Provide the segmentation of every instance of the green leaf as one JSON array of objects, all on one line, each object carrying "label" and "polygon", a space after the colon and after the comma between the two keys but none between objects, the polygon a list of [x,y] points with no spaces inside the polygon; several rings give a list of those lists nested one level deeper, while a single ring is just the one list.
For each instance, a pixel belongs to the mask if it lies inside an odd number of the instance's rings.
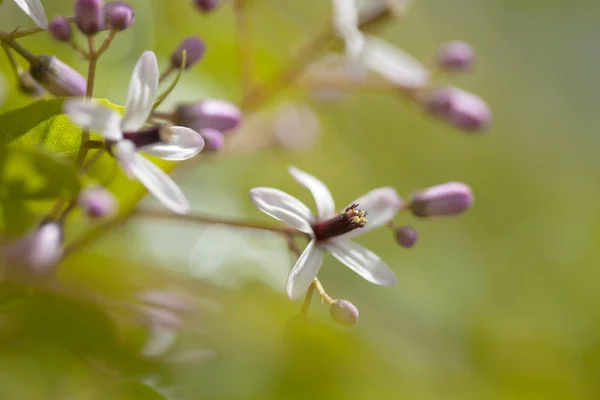
[{"label": "green leaf", "polygon": [[[52,154],[62,154],[74,158],[77,153],[81,143],[82,129],[71,121],[68,116],[64,114],[62,109],[65,99],[39,100],[19,109],[12,110],[0,115],[0,147],[11,144],[27,147],[44,147]],[[123,109],[105,100],[95,100],[118,111]]]},{"label": "green leaf", "polygon": [[1,187],[0,198],[28,200],[36,200],[51,199],[61,197],[74,197],[80,189],[80,182],[77,172],[73,166],[39,149],[10,146],[0,149],[0,158],[2,165],[0,180]]}]

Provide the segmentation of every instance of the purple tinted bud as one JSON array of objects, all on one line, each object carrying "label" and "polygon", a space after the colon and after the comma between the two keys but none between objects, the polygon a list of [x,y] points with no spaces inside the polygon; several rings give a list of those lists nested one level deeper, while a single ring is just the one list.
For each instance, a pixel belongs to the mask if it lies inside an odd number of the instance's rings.
[{"label": "purple tinted bud", "polygon": [[416,243],[418,238],[418,234],[416,230],[408,225],[403,227],[399,227],[395,229],[395,238],[397,243],[403,247],[408,248],[413,247]]},{"label": "purple tinted bud", "polygon": [[463,183],[454,182],[447,183],[431,187],[417,192],[413,194],[410,200],[410,208],[413,214],[420,217],[425,217],[447,215],[456,215],[466,211],[472,207],[474,200],[474,196],[470,187]]},{"label": "purple tinted bud", "polygon": [[218,4],[218,0],[195,0],[194,2],[195,4],[200,10],[201,11],[205,13],[209,12],[216,8]]},{"label": "purple tinted bud", "polygon": [[114,216],[118,209],[118,201],[112,193],[101,187],[93,187],[81,191],[78,197],[78,205],[80,206],[89,218],[98,218],[103,217],[108,218]]},{"label": "purple tinted bud", "polygon": [[359,316],[359,312],[357,308],[349,301],[341,299],[337,299],[330,305],[329,309],[331,317],[338,323],[345,326],[350,326],[354,325],[358,322]]},{"label": "purple tinted bud", "polygon": [[87,83],[85,78],[79,73],[55,57],[47,55],[41,55],[38,59],[38,63],[30,65],[30,70],[31,76],[49,92],[56,97],[81,97],[85,96]]},{"label": "purple tinted bud", "polygon": [[103,0],[76,0],[74,10],[74,15],[77,26],[81,32],[89,36],[96,34],[103,29],[105,19],[104,15]]},{"label": "purple tinted bud", "polygon": [[489,125],[492,118],[491,111],[486,103],[479,97],[469,92],[453,87],[446,87],[435,90],[427,101],[426,106],[429,111],[434,115],[450,123],[460,129],[473,132],[485,130]]},{"label": "purple tinted bud", "polygon": [[131,6],[123,2],[111,2],[104,5],[106,19],[105,17],[106,24],[108,28],[117,31],[122,31],[130,27],[133,23],[135,19],[135,15],[133,10]]},{"label": "purple tinted bud", "polygon": [[206,51],[206,47],[203,40],[196,36],[190,36],[182,41],[174,51],[171,56],[171,64],[173,68],[180,69],[183,59],[183,51],[186,50],[186,60],[184,68],[187,69],[194,65],[202,59]]},{"label": "purple tinted bud", "polygon": [[240,124],[242,117],[242,113],[234,104],[221,100],[207,100],[196,103],[180,105],[176,110],[173,118],[176,125],[185,126],[197,130],[205,128],[210,128],[218,130],[222,132],[226,132],[235,128]]},{"label": "purple tinted bud", "polygon": [[209,128],[204,128],[199,130],[200,135],[202,136],[205,142],[205,146],[204,151],[217,151],[223,147],[225,142],[224,134],[220,131],[215,129]]},{"label": "purple tinted bud", "polygon": [[475,57],[473,49],[468,43],[460,41],[455,41],[445,44],[438,52],[437,57],[437,61],[440,68],[446,70],[454,70],[458,71],[463,70],[468,70],[473,66]]},{"label": "purple tinted bud", "polygon": [[8,272],[17,276],[24,276],[29,277],[33,276],[44,277],[54,274],[54,267],[62,255],[63,228],[58,222],[51,222],[42,225],[22,238],[16,240],[7,244],[0,249],[0,256],[9,268]]},{"label": "purple tinted bud", "polygon": [[49,27],[49,31],[53,37],[55,39],[59,41],[65,41],[65,42],[70,40],[72,36],[72,29],[70,24],[67,18],[63,16],[57,16],[50,22]]}]

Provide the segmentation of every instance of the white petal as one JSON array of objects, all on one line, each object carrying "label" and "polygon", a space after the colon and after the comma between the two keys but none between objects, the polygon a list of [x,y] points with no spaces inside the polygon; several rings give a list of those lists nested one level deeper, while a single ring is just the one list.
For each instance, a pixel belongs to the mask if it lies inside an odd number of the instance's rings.
[{"label": "white petal", "polygon": [[48,22],[44,8],[40,0],[14,0],[17,5],[32,19],[37,26],[43,29],[48,29]]},{"label": "white petal", "polygon": [[368,281],[380,285],[388,286],[395,284],[397,280],[396,276],[382,260],[374,253],[362,246],[349,240],[343,239],[328,240],[325,246],[330,253],[340,261]]},{"label": "white petal", "polygon": [[370,231],[385,225],[393,219],[399,211],[402,206],[402,200],[398,195],[396,190],[390,187],[383,187],[372,190],[350,204],[358,204],[358,208],[367,213],[366,217],[367,221],[366,225],[362,228],[353,230],[342,237],[354,237],[366,232]]},{"label": "white petal", "polygon": [[175,212],[181,214],[187,213],[191,210],[188,202],[178,185],[168,175],[152,162],[136,152],[132,168],[133,172],[139,181],[165,206]]},{"label": "white petal", "polygon": [[344,37],[351,32],[358,30],[359,19],[358,0],[332,0],[333,16],[333,27],[337,34]]},{"label": "white petal", "polygon": [[366,39],[364,59],[368,67],[392,83],[404,88],[417,88],[425,85],[429,82],[430,73],[421,63],[404,51],[388,42],[369,35]]},{"label": "white petal", "polygon": [[119,163],[121,167],[127,176],[131,179],[134,175],[133,166],[135,159],[136,153],[136,149],[135,145],[132,141],[128,140],[120,140],[113,146],[112,151],[115,157]]},{"label": "white petal", "polygon": [[291,300],[297,300],[303,297],[312,282],[316,277],[323,262],[323,253],[322,249],[316,246],[316,241],[312,240],[309,244],[299,258],[290,273],[286,285],[286,291]]},{"label": "white petal", "polygon": [[156,56],[152,51],[147,51],[142,54],[135,67],[130,81],[125,109],[125,115],[123,119],[122,129],[125,131],[135,131],[141,128],[148,118],[152,109],[156,96],[158,88],[159,71]]},{"label": "white petal", "polygon": [[319,219],[326,219],[332,217],[335,213],[335,205],[334,200],[329,190],[325,184],[313,176],[294,167],[290,167],[289,172],[297,182],[310,190],[315,200],[318,212]]},{"label": "white petal", "polygon": [[94,102],[81,99],[71,99],[64,102],[63,107],[63,111],[68,115],[71,120],[81,127],[90,129],[100,132],[107,140],[119,140],[123,137],[120,126],[121,120],[119,113],[109,108]]},{"label": "white petal", "polygon": [[162,326],[157,324],[149,327],[148,332],[148,338],[141,352],[143,355],[151,357],[158,357],[163,355],[169,351],[173,346],[177,337],[177,330],[170,327]]},{"label": "white petal", "polygon": [[367,71],[365,57],[366,51],[364,35],[359,31],[356,32],[345,37],[345,49],[347,61],[347,70],[348,74],[351,79],[358,80],[364,77]]},{"label": "white petal", "polygon": [[262,187],[258,187],[250,190],[250,197],[253,203],[263,212],[283,222],[292,226],[302,232],[308,233],[312,233],[311,225],[314,218],[309,208],[296,198],[278,189]]},{"label": "white petal", "polygon": [[194,130],[186,127],[174,126],[169,128],[169,134],[168,143],[161,142],[145,146],[140,149],[144,153],[159,157],[166,160],[179,161],[191,158],[198,154],[204,147],[205,142],[201,135]]}]

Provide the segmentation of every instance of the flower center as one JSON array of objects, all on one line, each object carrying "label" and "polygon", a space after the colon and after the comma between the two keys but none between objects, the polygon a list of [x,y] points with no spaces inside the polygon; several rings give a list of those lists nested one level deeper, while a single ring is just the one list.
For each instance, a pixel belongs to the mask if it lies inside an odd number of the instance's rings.
[{"label": "flower center", "polygon": [[326,240],[365,226],[367,222],[366,213],[359,209],[358,208],[358,204],[353,204],[339,214],[330,219],[318,222],[312,226],[315,238],[320,241]]},{"label": "flower center", "polygon": [[148,145],[154,144],[160,142],[167,142],[170,135],[170,124],[162,124],[160,125],[156,125],[146,129],[132,132],[124,132],[123,135],[124,139],[130,140],[135,144],[136,148],[139,148]]}]

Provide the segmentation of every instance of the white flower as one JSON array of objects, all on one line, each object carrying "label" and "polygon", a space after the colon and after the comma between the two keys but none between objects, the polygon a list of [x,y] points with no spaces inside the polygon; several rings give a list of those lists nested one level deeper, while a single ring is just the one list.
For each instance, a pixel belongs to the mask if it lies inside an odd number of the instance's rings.
[{"label": "white flower", "polygon": [[364,48],[364,61],[369,69],[376,73],[391,83],[399,87],[409,89],[423,87],[429,82],[430,77],[430,73],[426,67],[413,57],[401,49],[390,43],[382,39],[372,36],[366,36]]},{"label": "white flower", "polygon": [[156,140],[139,148],[142,152],[168,160],[185,160],[198,154],[205,145],[201,136],[193,130],[185,127],[171,126],[156,127],[144,132],[140,132],[151,112],[157,94],[159,70],[155,54],[149,50],[142,54],[136,65],[130,81],[124,117],[114,110],[100,104],[81,99],[66,100],[64,110],[74,122],[83,127],[95,130],[102,134],[107,141],[113,142],[112,151],[122,168],[130,178],[134,176],[159,200],[167,207],[176,213],[185,213],[190,211],[189,204],[177,184],[162,170],[146,158],[136,152],[136,137],[140,138],[145,134],[153,134]]},{"label": "white flower", "polygon": [[40,0],[14,0],[17,5],[32,19],[37,26],[43,29],[48,29],[48,21],[45,13],[44,8]]},{"label": "white flower", "polygon": [[[301,231],[310,235],[312,239],[289,274],[286,286],[287,295],[294,300],[301,298],[317,275],[322,264],[324,251],[328,251],[336,258],[368,281],[380,285],[394,285],[397,277],[375,253],[348,239],[387,224],[397,213],[401,207],[402,201],[394,189],[387,187],[375,189],[355,201],[341,213],[336,215],[333,197],[325,184],[316,178],[294,167],[290,167],[289,172],[296,181],[310,190],[315,200],[318,212],[316,216],[300,200],[278,189],[262,187],[255,188],[250,191],[250,196],[254,204],[263,212]],[[368,213],[368,223],[364,218]]]},{"label": "white flower", "polygon": [[336,34],[344,41],[348,72],[355,77],[361,77],[364,71],[364,50],[365,40],[363,35],[359,28],[359,9],[357,0],[332,0],[333,14],[333,28]]}]

